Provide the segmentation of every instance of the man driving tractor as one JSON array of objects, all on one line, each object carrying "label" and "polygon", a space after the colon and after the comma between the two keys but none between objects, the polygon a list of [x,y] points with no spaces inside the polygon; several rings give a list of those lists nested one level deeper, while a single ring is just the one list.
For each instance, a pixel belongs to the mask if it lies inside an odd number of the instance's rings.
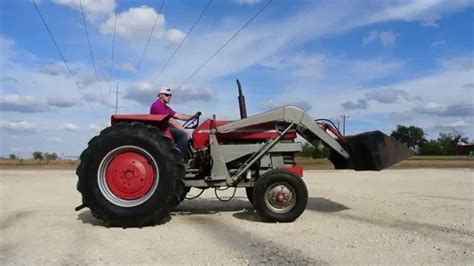
[{"label": "man driving tractor", "polygon": [[159,91],[157,96],[158,98],[151,106],[150,110],[150,114],[170,115],[172,117],[169,119],[170,129],[177,146],[185,157],[186,155],[188,139],[188,135],[184,128],[177,120],[187,121],[195,116],[182,113],[177,113],[167,105],[170,102],[172,95],[171,89],[167,87],[162,87]]}]

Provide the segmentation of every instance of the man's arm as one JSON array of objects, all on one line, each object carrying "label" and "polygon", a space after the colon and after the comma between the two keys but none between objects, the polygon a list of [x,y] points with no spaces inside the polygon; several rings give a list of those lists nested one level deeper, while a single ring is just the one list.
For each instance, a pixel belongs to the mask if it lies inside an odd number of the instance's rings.
[{"label": "man's arm", "polygon": [[186,121],[192,118],[195,115],[190,115],[182,113],[175,113],[173,116],[173,118],[181,120]]},{"label": "man's arm", "polygon": [[184,131],[185,131],[185,129],[178,121],[173,118],[170,118],[169,121],[169,123],[172,127],[180,129]]}]

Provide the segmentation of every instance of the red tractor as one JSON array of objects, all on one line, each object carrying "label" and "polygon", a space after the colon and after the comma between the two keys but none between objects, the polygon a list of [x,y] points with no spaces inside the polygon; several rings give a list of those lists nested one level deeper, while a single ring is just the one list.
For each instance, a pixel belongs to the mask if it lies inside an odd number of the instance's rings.
[{"label": "red tractor", "polygon": [[168,128],[168,115],[113,115],[111,121],[111,126],[103,130],[89,141],[87,149],[82,152],[77,170],[78,181],[77,188],[82,195],[82,203],[76,210],[88,207],[94,216],[111,226],[136,227],[158,224],[164,221],[172,210],[181,202],[192,187],[202,189],[245,188],[249,200],[263,220],[271,222],[291,222],[298,218],[306,208],[308,193],[303,178],[303,169],[295,164],[295,153],[302,151],[302,144],[296,141],[297,134],[325,153],[336,169],[373,170],[382,170],[412,155],[412,151],[379,131],[369,132],[347,137],[342,136],[333,124],[325,119],[315,120],[297,106],[286,106],[266,112],[247,117],[244,100],[239,83],[239,101],[241,120],[223,121],[212,118],[199,123],[200,112],[184,125],[194,129],[187,153],[183,154],[178,150]]}]

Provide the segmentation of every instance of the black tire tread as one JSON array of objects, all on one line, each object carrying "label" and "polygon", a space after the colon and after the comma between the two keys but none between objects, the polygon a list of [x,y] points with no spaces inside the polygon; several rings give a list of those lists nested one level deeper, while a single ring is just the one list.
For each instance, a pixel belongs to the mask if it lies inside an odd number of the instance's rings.
[{"label": "black tire tread", "polygon": [[[308,199],[308,195],[307,188],[302,178],[287,170],[283,169],[274,169],[265,173],[257,180],[253,189],[253,205],[257,213],[262,217],[264,221],[271,222],[292,222],[298,218],[302,214],[306,207]],[[296,194],[296,204],[291,210],[286,213],[275,213],[267,207],[264,201],[265,193],[266,188],[276,181],[279,182],[285,182],[292,186]]]},{"label": "black tire tread", "polygon": [[[160,129],[151,125],[138,122],[127,123],[123,122],[107,128],[101,131],[99,135],[94,137],[89,141],[88,146],[80,155],[80,163],[76,169],[76,173],[78,177],[77,189],[82,195],[83,204],[89,208],[93,216],[104,222],[106,226],[137,227],[159,224],[165,221],[169,216],[169,211],[178,205],[185,189],[183,180],[185,173],[185,166],[180,152],[170,138],[164,135]],[[136,134],[147,135],[141,137],[156,141],[161,142],[161,146],[166,147],[167,151],[163,153],[168,154],[173,163],[175,174],[165,177],[173,179],[174,187],[169,197],[165,206],[158,206],[154,211],[147,215],[134,219],[123,220],[117,221],[112,219],[107,213],[96,207],[95,202],[88,197],[86,169],[90,163],[90,155],[94,153],[97,148],[101,147],[101,143],[105,141],[115,134]]]}]

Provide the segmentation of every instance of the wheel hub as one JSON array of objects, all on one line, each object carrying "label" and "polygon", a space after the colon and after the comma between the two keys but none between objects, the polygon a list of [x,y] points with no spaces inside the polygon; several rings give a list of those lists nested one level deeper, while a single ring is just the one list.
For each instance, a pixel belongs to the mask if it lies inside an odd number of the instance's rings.
[{"label": "wheel hub", "polygon": [[290,210],[294,206],[295,202],[294,192],[287,186],[283,184],[278,184],[268,188],[266,193],[265,202],[269,208],[278,213],[284,213]]},{"label": "wheel hub", "polygon": [[106,174],[106,183],[112,193],[120,199],[132,200],[141,198],[149,192],[155,182],[156,172],[145,156],[139,153],[131,151],[127,151],[117,155],[111,160],[107,166],[105,174]]}]

